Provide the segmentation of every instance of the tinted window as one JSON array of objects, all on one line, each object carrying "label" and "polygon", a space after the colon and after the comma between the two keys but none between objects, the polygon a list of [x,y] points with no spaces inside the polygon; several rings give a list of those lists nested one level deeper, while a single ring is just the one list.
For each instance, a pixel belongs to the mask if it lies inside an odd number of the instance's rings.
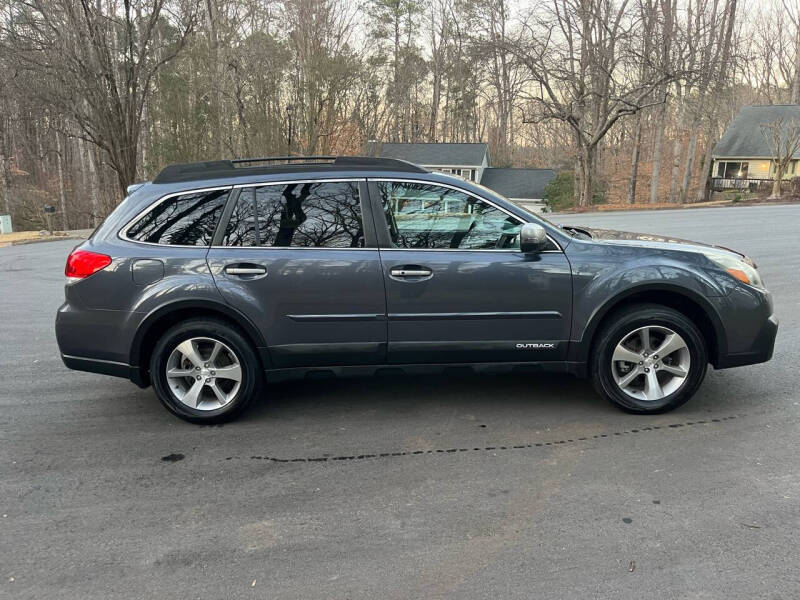
[{"label": "tinted window", "polygon": [[127,237],[138,241],[171,245],[205,246],[210,245],[214,231],[221,215],[229,190],[216,190],[212,191],[186,194],[167,199],[156,206],[127,230]]},{"label": "tinted window", "polygon": [[345,248],[364,246],[363,227],[357,182],[317,182],[270,185],[242,189],[227,226],[223,244],[235,246],[310,247]]},{"label": "tinted window", "polygon": [[393,246],[403,248],[501,249],[518,249],[521,221],[509,215],[489,204],[467,194],[450,188],[420,183],[396,182],[380,182],[379,187]]}]

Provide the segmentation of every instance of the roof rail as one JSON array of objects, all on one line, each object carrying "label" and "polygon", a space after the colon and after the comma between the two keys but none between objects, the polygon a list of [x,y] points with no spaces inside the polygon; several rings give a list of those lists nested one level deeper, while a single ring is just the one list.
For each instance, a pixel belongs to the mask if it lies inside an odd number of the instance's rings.
[{"label": "roof rail", "polygon": [[371,170],[380,169],[394,171],[425,173],[430,171],[413,163],[398,159],[355,156],[279,156],[210,161],[168,165],[154,178],[153,183],[169,183],[220,178],[288,172],[300,172],[323,171],[339,169],[358,170]]},{"label": "roof rail", "polygon": [[234,165],[238,165],[248,163],[259,163],[280,162],[291,163],[295,162],[304,163],[329,162],[334,162],[337,157],[335,156],[278,156],[276,157],[262,157],[250,158],[232,159],[230,162]]}]

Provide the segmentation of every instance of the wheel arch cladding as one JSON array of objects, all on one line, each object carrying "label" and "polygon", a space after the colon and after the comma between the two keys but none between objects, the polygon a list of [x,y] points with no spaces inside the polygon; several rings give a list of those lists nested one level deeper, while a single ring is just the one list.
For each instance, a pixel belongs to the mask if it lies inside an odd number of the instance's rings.
[{"label": "wheel arch cladding", "polygon": [[211,301],[190,300],[174,302],[153,310],[142,322],[135,333],[130,352],[130,363],[132,367],[139,367],[143,384],[147,384],[149,380],[148,367],[151,353],[157,341],[164,332],[177,323],[190,319],[206,317],[224,321],[240,329],[245,337],[252,345],[259,359],[262,369],[269,368],[269,359],[266,348],[266,343],[260,333],[247,317],[229,306]]},{"label": "wheel arch cladding", "polygon": [[581,341],[575,344],[575,353],[573,360],[587,364],[593,350],[600,327],[618,312],[636,304],[656,304],[674,309],[688,317],[700,330],[707,348],[709,360],[714,366],[717,362],[718,357],[726,352],[726,336],[720,320],[710,302],[701,295],[682,287],[663,284],[648,284],[629,289],[609,299],[594,312],[585,328]]}]

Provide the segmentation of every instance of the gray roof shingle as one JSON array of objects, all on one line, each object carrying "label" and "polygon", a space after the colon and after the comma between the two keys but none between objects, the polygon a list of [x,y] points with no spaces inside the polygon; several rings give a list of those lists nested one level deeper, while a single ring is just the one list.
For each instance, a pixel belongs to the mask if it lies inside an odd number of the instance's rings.
[{"label": "gray roof shingle", "polygon": [[[800,126],[800,105],[756,105],[743,107],[727,128],[713,150],[713,157],[771,158],[773,154],[762,132],[761,125],[769,123],[781,118],[786,122],[796,121]],[[800,153],[796,153],[794,157],[800,157]]]},{"label": "gray roof shingle", "polygon": [[552,169],[506,168],[489,168],[484,170],[482,178],[480,183],[489,188],[508,198],[523,199],[543,199],[546,185],[556,177],[556,172]]},{"label": "gray roof shingle", "polygon": [[420,165],[441,166],[480,166],[485,156],[488,152],[488,144],[484,143],[391,143],[369,142],[367,149],[368,155],[373,156],[406,160]]}]

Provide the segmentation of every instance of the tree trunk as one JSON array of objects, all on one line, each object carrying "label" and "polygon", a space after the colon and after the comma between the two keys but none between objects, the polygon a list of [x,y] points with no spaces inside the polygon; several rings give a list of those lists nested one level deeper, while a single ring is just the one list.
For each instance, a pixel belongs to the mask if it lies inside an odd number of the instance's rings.
[{"label": "tree trunk", "polygon": [[596,152],[596,147],[581,143],[577,163],[577,184],[575,189],[576,203],[579,207],[587,207],[591,205],[592,201],[592,192],[594,181],[594,168]]},{"label": "tree trunk", "polygon": [[781,198],[781,179],[780,175],[776,173],[775,179],[773,183],[773,187],[772,192],[769,199],[777,199]]},{"label": "tree trunk", "polygon": [[89,175],[89,194],[91,201],[91,222],[93,227],[97,227],[99,220],[99,192],[97,168],[93,151],[87,147],[87,143],[81,138],[79,138],[81,153],[86,156],[86,161],[88,165]]},{"label": "tree trunk", "polygon": [[441,96],[441,75],[439,61],[438,58],[434,65],[432,98],[428,136],[429,142],[435,142],[437,129],[439,108]]},{"label": "tree trunk", "polygon": [[676,128],[676,137],[674,141],[673,152],[673,160],[670,187],[670,194],[669,201],[673,203],[678,202],[678,192],[679,194],[678,184],[680,169],[682,149],[683,146],[680,128]]},{"label": "tree trunk", "polygon": [[708,143],[706,145],[702,166],[700,185],[698,185],[695,197],[697,202],[705,201],[707,193],[711,165],[713,144],[711,139],[711,135],[709,135]]},{"label": "tree trunk", "polygon": [[[800,104],[800,21],[796,29],[795,50],[795,74],[792,89],[792,104]],[[797,18],[800,19],[800,14]]]},{"label": "tree trunk", "polygon": [[68,220],[67,216],[65,192],[63,168],[63,164],[64,156],[62,150],[62,146],[60,137],[60,133],[56,130],[55,134],[57,151],[56,156],[60,206],[61,212],[62,228],[63,232],[68,230]]},{"label": "tree trunk", "polygon": [[220,57],[220,46],[218,34],[218,25],[216,0],[206,0],[206,24],[208,28],[210,50],[214,80],[211,93],[212,111],[214,121],[213,132],[213,149],[215,158],[221,158],[222,152],[222,139],[223,135],[222,118],[223,111],[222,106],[222,90],[224,86],[222,79],[222,71]]},{"label": "tree trunk", "polygon": [[634,145],[632,158],[631,173],[628,197],[628,204],[634,204],[636,199],[636,190],[638,175],[640,151],[642,134],[642,117],[641,112],[637,116],[637,120],[634,141]]},{"label": "tree trunk", "polygon": [[4,155],[0,153],[0,192],[3,196],[3,200],[4,214],[10,214],[10,197],[6,175],[5,160],[6,160]]},{"label": "tree trunk", "polygon": [[691,182],[692,173],[694,168],[694,164],[698,139],[698,129],[699,123],[693,121],[688,145],[687,154],[678,202],[683,203],[687,200],[689,187]]},{"label": "tree trunk", "polygon": [[666,103],[661,105],[655,124],[655,137],[652,162],[649,203],[654,204],[658,202],[660,173],[661,164],[663,149],[663,129],[666,112]]}]

